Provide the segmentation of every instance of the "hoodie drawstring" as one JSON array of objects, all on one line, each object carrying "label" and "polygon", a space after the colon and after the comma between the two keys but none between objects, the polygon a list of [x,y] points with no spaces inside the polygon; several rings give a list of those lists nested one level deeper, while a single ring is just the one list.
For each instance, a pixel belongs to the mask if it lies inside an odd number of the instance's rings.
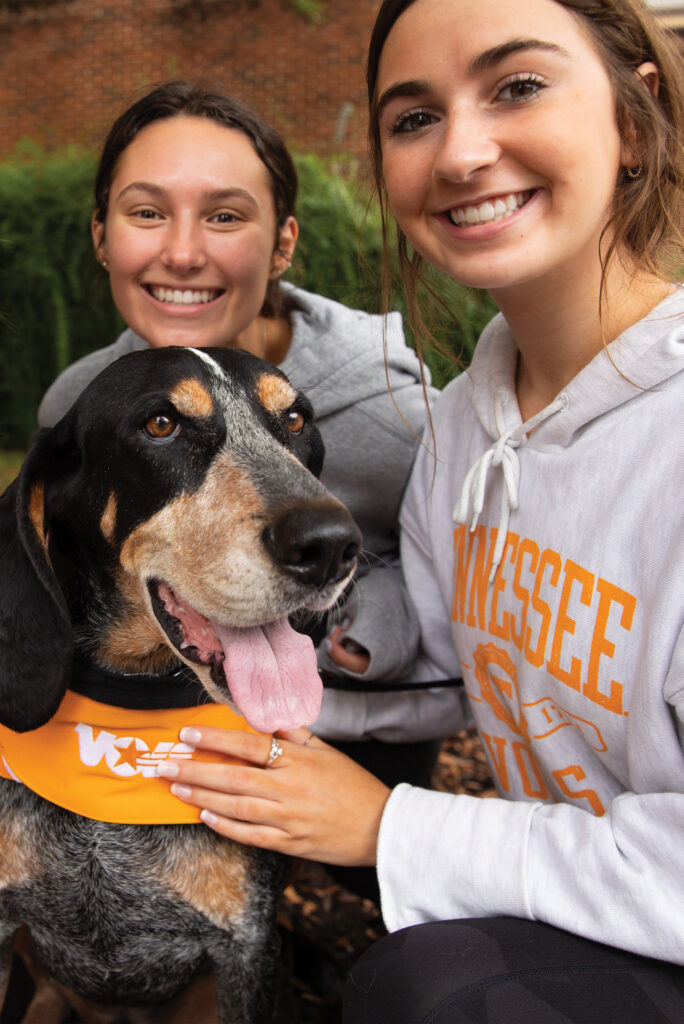
[{"label": "hoodie drawstring", "polygon": [[472,516],[469,529],[474,532],[483,507],[488,473],[491,467],[501,466],[503,474],[500,513],[489,581],[493,580],[502,557],[507,534],[510,512],[518,508],[518,490],[520,467],[516,449],[525,442],[527,434],[562,408],[567,405],[566,396],[562,393],[550,404],[529,420],[513,429],[505,431],[502,398],[506,392],[497,392],[494,402],[496,425],[500,437],[476,461],[466,475],[459,499],[453,511],[453,519],[456,524],[466,524],[469,507],[472,501]]}]

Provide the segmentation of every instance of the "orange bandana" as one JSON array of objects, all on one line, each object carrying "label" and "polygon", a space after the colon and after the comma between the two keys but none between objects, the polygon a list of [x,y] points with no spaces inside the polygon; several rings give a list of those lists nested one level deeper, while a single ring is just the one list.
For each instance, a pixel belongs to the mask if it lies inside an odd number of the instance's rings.
[{"label": "orange bandana", "polygon": [[199,809],[182,802],[171,794],[168,782],[156,776],[156,765],[167,758],[231,764],[237,761],[215,752],[203,752],[179,741],[178,732],[184,726],[207,726],[254,732],[244,719],[226,705],[208,704],[193,707],[147,710],[131,710],[103,704],[68,690],[55,716],[43,726],[31,732],[17,733],[0,724],[0,776],[22,783],[44,799],[82,816],[105,822],[128,824],[175,824],[200,822]]}]

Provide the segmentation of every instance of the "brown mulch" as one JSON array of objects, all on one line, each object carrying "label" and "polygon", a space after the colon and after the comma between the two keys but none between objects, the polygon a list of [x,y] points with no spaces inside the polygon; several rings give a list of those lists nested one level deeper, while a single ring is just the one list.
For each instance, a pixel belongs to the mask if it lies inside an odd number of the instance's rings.
[{"label": "brown mulch", "polygon": [[[386,933],[378,907],[370,899],[362,899],[335,882],[320,864],[302,863],[293,882],[286,889],[280,910],[280,920],[284,951],[283,983],[277,1024],[338,1024],[341,1020],[341,998],[346,976],[353,963],[371,944]],[[472,728],[444,741],[433,780],[434,788],[441,791],[487,797],[496,795],[480,739]]]}]

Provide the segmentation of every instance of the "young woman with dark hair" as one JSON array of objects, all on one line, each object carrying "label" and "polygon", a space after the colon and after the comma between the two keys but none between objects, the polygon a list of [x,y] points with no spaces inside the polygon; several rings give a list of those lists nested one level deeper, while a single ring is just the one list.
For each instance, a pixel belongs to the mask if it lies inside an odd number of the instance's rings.
[{"label": "young woman with dark hair", "polygon": [[[313,630],[320,665],[329,684],[315,731],[345,747],[392,782],[404,778],[427,785],[440,743],[429,736],[393,729],[391,736],[366,730],[365,703],[383,701],[383,682],[409,679],[417,647],[417,623],[403,584],[398,551],[398,510],[425,418],[425,403],[418,359],[405,342],[399,313],[385,320],[281,282],[292,260],[298,235],[296,216],[297,173],[283,140],[258,114],[236,99],[187,82],[171,82],[151,89],[116,120],[106,140],[96,178],[92,233],[96,256],[108,274],[114,299],[127,328],[113,344],[89,354],[67,369],[49,389],[40,406],[39,423],[44,426],[55,424],[94,375],[123,354],[138,349],[171,345],[242,347],[280,366],[313,403],[326,449],[323,481],[349,507],[364,535],[364,555],[358,578],[346,601]],[[337,688],[342,676],[370,692],[348,692]],[[388,391],[384,355],[386,345],[392,394]]]}]

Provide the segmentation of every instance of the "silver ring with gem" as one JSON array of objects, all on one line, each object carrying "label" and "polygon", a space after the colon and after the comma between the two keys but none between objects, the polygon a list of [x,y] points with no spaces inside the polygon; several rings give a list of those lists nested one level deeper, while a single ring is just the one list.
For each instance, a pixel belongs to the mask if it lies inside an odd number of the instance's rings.
[{"label": "silver ring with gem", "polygon": [[275,736],[271,739],[271,745],[268,757],[264,766],[266,768],[272,766],[283,753],[283,749]]}]

